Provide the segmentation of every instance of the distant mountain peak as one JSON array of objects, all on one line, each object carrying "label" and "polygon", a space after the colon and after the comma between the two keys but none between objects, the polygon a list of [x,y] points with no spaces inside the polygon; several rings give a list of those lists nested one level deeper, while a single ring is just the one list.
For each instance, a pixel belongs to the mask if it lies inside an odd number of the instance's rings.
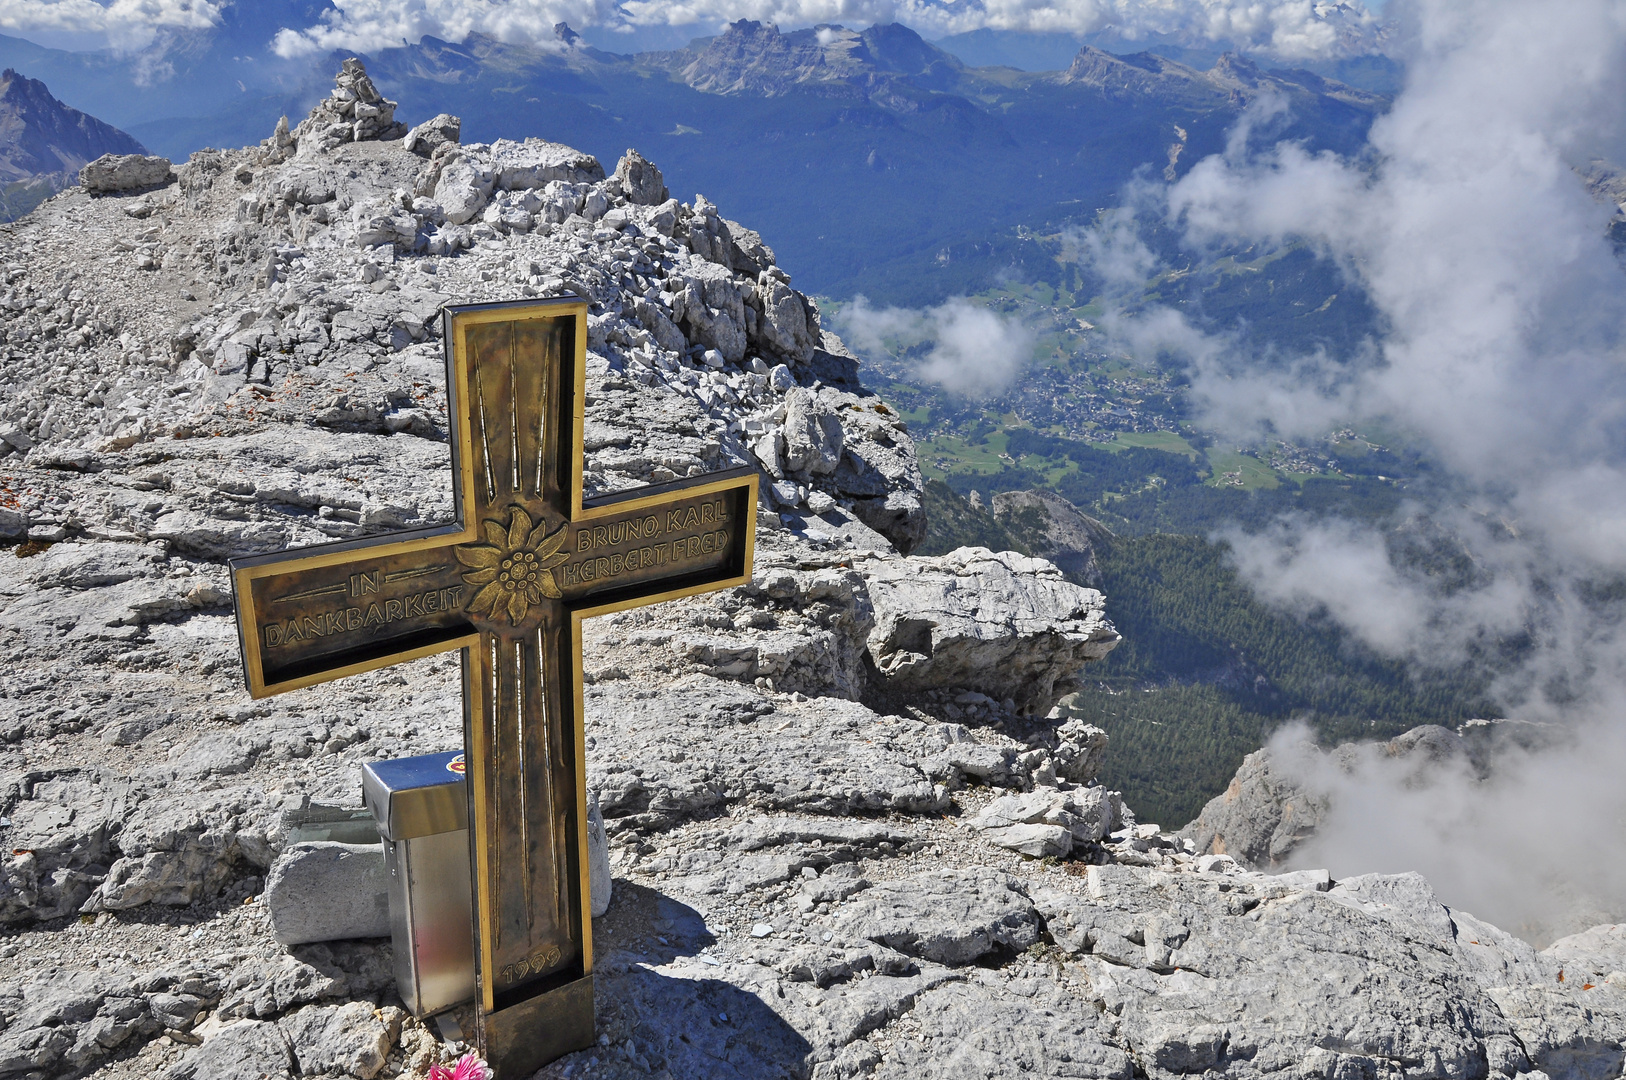
[{"label": "distant mountain peak", "polygon": [[0,73],[0,221],[16,217],[46,197],[73,183],[80,167],[106,153],[124,154],[147,153],[144,147],[129,135],[54,98],[45,84],[8,68]]},{"label": "distant mountain peak", "polygon": [[1380,97],[1304,71],[1265,70],[1247,56],[1233,51],[1221,55],[1209,71],[1203,72],[1150,52],[1119,56],[1086,44],[1081,48],[1069,69],[1060,76],[1061,84],[1089,87],[1111,98],[1156,97],[1194,101],[1203,98],[1229,98],[1243,102],[1264,91],[1325,96],[1367,109],[1378,107]]},{"label": "distant mountain peak", "polygon": [[1248,87],[1257,86],[1259,82],[1267,77],[1265,72],[1252,60],[1238,52],[1228,52],[1221,55],[1209,73],[1210,77],[1217,80],[1233,82]]},{"label": "distant mountain peak", "polygon": [[885,69],[908,75],[925,74],[940,65],[961,71],[965,66],[962,61],[927,41],[907,25],[895,23],[873,25],[858,36],[874,62]]},{"label": "distant mountain peak", "polygon": [[1193,84],[1204,80],[1202,73],[1154,53],[1145,52],[1127,55],[1117,55],[1085,44],[1081,47],[1071,66],[1060,78],[1063,83],[1088,85],[1110,92],[1148,93],[1163,90],[1173,84]]},{"label": "distant mountain peak", "polygon": [[694,88],[711,93],[757,93],[773,96],[799,88],[855,96],[897,77],[951,80],[966,69],[961,61],[928,42],[910,28],[898,23],[878,24],[860,32],[832,23],[785,33],[773,24],[740,18],[716,37],[694,43],[701,47],[664,55],[681,67],[677,75]]}]

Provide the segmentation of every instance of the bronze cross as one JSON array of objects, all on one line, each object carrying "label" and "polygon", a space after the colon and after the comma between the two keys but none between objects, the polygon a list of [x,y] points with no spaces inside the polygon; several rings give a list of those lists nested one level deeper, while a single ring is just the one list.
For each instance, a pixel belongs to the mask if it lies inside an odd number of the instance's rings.
[{"label": "bronze cross", "polygon": [[587,305],[574,297],[454,307],[446,309],[447,389],[457,523],[231,562],[240,638],[248,688],[256,699],[451,649],[463,649],[464,727],[473,883],[480,1047],[501,1080],[528,1076],[544,1063],[594,1041],[580,631],[586,617],[743,583],[750,579],[757,490],[756,472],[743,468],[591,499],[582,498],[583,424]]}]

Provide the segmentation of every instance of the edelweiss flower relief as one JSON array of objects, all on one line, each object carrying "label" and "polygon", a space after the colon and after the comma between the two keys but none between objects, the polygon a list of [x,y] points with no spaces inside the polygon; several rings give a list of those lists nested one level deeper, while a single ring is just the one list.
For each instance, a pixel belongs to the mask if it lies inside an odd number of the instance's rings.
[{"label": "edelweiss flower relief", "polygon": [[566,537],[566,527],[562,525],[551,536],[546,534],[546,521],[537,525],[521,506],[511,506],[511,521],[506,528],[497,520],[484,520],[482,527],[488,543],[464,545],[455,549],[457,561],[472,569],[462,575],[464,582],[482,586],[472,599],[468,609],[471,614],[498,617],[505,611],[511,623],[518,624],[525,618],[531,605],[541,603],[544,597],[559,599],[561,595],[551,569],[567,560],[568,555],[559,551]]}]

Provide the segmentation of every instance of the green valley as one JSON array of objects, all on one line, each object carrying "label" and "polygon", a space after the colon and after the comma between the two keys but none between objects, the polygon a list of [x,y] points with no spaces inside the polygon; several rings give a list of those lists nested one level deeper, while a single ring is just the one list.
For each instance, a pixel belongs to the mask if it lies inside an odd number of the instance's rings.
[{"label": "green valley", "polygon": [[[1456,724],[1493,713],[1483,678],[1470,669],[1419,673],[1362,647],[1323,619],[1299,619],[1263,604],[1237,579],[1225,543],[1172,531],[1113,535],[1094,544],[1100,580],[1073,579],[1102,588],[1124,643],[1091,671],[1092,685],[1065,703],[1070,712],[1107,730],[1113,740],[1104,775],[1149,820],[1176,827],[1193,818],[1207,800],[1222,791],[1245,755],[1261,745],[1271,731],[1292,719],[1304,719],[1327,741],[1391,736],[1423,723]],[[975,505],[938,479],[927,484],[930,531],[923,553],[939,553],[964,545],[1003,547],[1048,556],[1041,522]],[[1213,519],[1259,517],[1258,493],[1214,490]]]}]

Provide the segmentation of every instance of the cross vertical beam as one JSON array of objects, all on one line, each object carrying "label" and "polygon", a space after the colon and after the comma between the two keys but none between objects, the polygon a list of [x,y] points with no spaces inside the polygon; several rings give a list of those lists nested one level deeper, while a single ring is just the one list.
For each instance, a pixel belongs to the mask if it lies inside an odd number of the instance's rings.
[{"label": "cross vertical beam", "polygon": [[258,698],[447,650],[461,648],[481,1049],[502,1080],[527,1076],[549,1060],[593,1042],[592,960],[580,642],[583,618],[743,583],[750,579],[757,489],[755,470],[737,469],[588,500],[582,490],[587,304],[570,298],[451,307],[444,314],[456,523],[232,562],[240,641],[249,691]]}]

